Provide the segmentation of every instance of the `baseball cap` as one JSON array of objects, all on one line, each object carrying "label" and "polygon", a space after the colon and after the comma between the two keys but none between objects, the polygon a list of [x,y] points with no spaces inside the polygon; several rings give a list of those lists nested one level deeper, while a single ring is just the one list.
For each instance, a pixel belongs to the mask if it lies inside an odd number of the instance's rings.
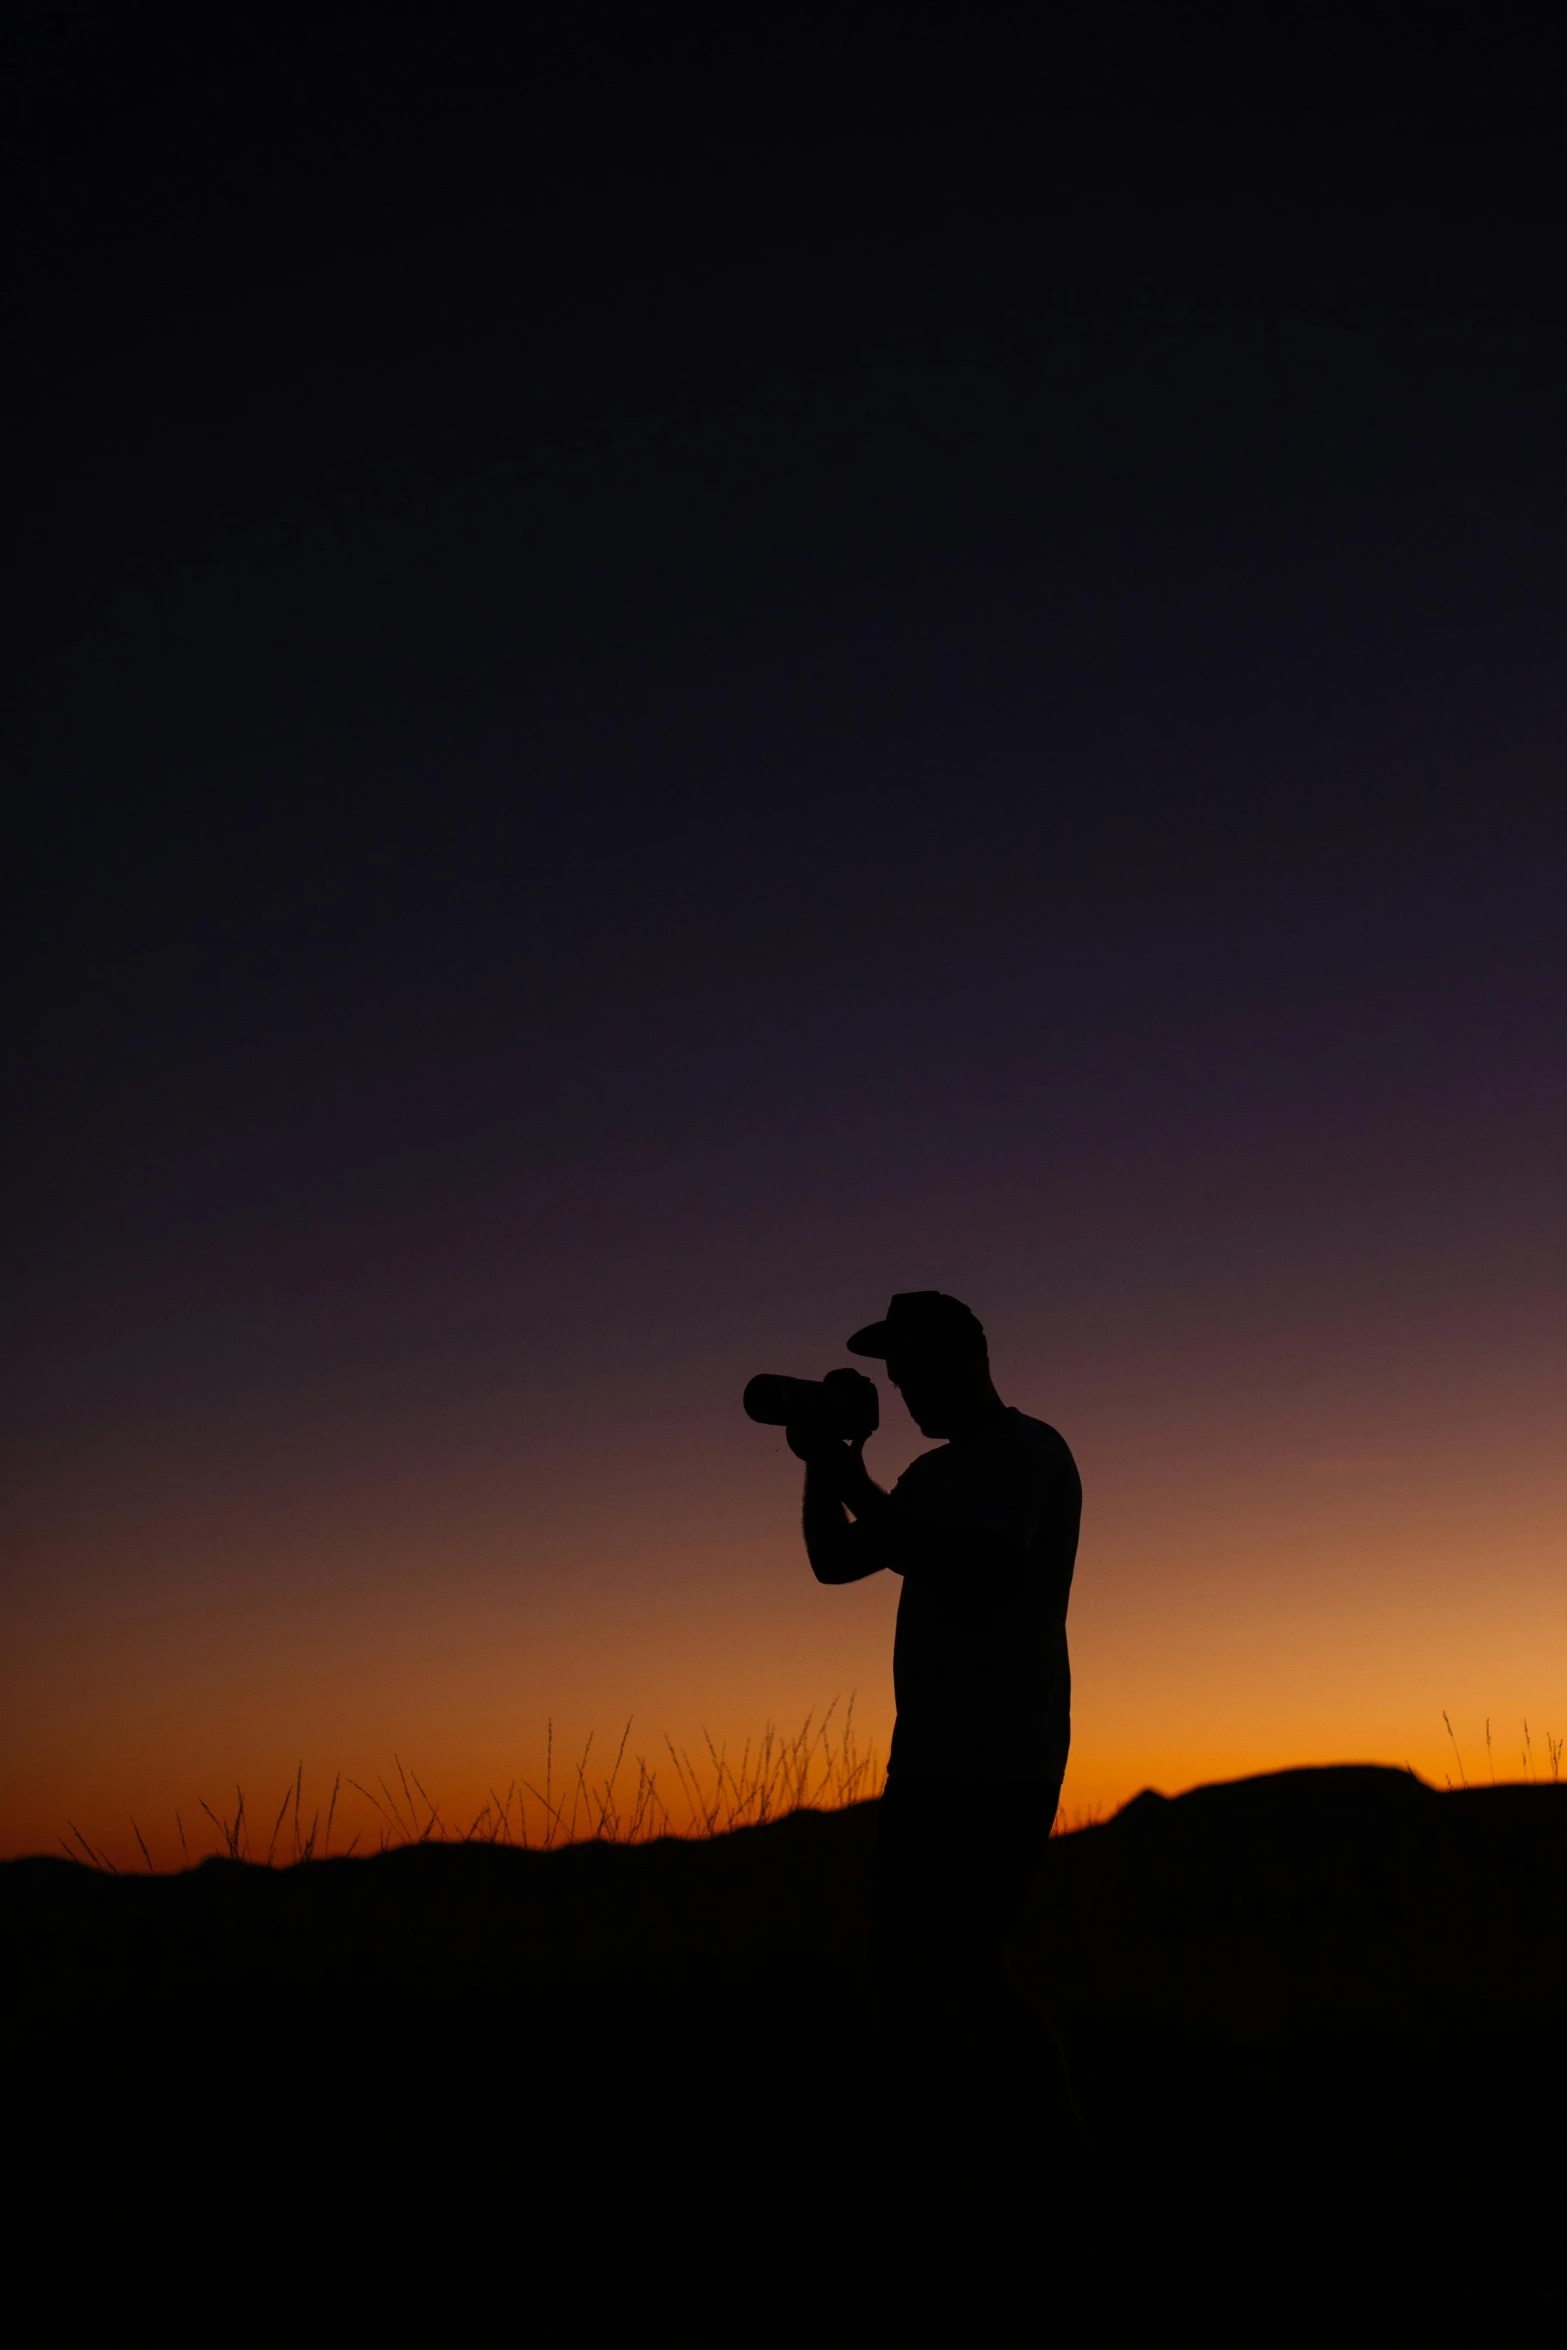
[{"label": "baseball cap", "polygon": [[969,1307],[953,1297],[937,1291],[895,1293],[884,1318],[857,1331],[847,1340],[847,1350],[863,1357],[885,1359],[895,1353],[985,1350],[985,1336],[982,1324]]}]

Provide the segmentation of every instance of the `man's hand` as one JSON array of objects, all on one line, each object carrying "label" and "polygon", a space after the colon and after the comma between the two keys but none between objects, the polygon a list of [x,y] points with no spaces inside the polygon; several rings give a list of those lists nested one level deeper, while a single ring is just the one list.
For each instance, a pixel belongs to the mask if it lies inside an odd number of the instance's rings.
[{"label": "man's hand", "polygon": [[789,1430],[790,1446],[807,1461],[803,1524],[807,1552],[818,1581],[837,1584],[859,1580],[892,1563],[886,1546],[888,1500],[864,1468],[862,1444],[827,1435],[818,1430]]},{"label": "man's hand", "polygon": [[808,1421],[792,1423],[785,1429],[786,1439],[792,1452],[814,1470],[820,1470],[825,1480],[831,1482],[836,1465],[858,1458],[863,1448],[862,1444],[854,1444],[822,1426],[819,1418]]},{"label": "man's hand", "polygon": [[793,1426],[785,1433],[792,1450],[808,1465],[810,1489],[824,1502],[835,1502],[859,1516],[884,1497],[870,1477],[863,1460],[863,1439],[849,1440],[820,1430],[819,1426]]}]

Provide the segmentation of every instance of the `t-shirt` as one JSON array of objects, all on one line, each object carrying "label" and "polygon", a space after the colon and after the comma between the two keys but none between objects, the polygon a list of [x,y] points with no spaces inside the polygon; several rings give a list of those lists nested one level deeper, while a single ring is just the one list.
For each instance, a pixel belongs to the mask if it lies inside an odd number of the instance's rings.
[{"label": "t-shirt", "polygon": [[[1055,1429],[1009,1406],[982,1427],[917,1458],[893,1488],[892,1504],[936,1540],[923,1562],[904,1567],[894,1649],[896,1721],[889,1762],[899,1777],[1060,1780],[1070,1739],[1070,1675],[1065,1620],[1079,1534],[1082,1487],[1070,1449]],[[1021,1547],[1015,1564],[1000,1565],[980,1547],[977,1559],[965,1544],[975,1534],[1001,1535]]]}]

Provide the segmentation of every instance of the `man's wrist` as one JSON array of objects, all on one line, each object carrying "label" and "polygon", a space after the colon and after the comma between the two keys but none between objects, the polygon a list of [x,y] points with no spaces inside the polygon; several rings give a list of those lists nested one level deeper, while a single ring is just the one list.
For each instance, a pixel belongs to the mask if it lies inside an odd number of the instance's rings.
[{"label": "man's wrist", "polygon": [[790,1448],[809,1468],[831,1473],[849,1457],[848,1448],[841,1439],[810,1424],[788,1426],[784,1432]]}]

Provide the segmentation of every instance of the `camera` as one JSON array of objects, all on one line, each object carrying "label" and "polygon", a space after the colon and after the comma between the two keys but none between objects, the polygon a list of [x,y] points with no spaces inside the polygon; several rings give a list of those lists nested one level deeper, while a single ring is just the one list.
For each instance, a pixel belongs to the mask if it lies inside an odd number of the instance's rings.
[{"label": "camera", "polygon": [[875,1382],[852,1369],[835,1369],[819,1382],[763,1373],[750,1380],[743,1393],[743,1407],[749,1417],[760,1424],[793,1428],[822,1436],[862,1442],[879,1426],[879,1400]]}]

